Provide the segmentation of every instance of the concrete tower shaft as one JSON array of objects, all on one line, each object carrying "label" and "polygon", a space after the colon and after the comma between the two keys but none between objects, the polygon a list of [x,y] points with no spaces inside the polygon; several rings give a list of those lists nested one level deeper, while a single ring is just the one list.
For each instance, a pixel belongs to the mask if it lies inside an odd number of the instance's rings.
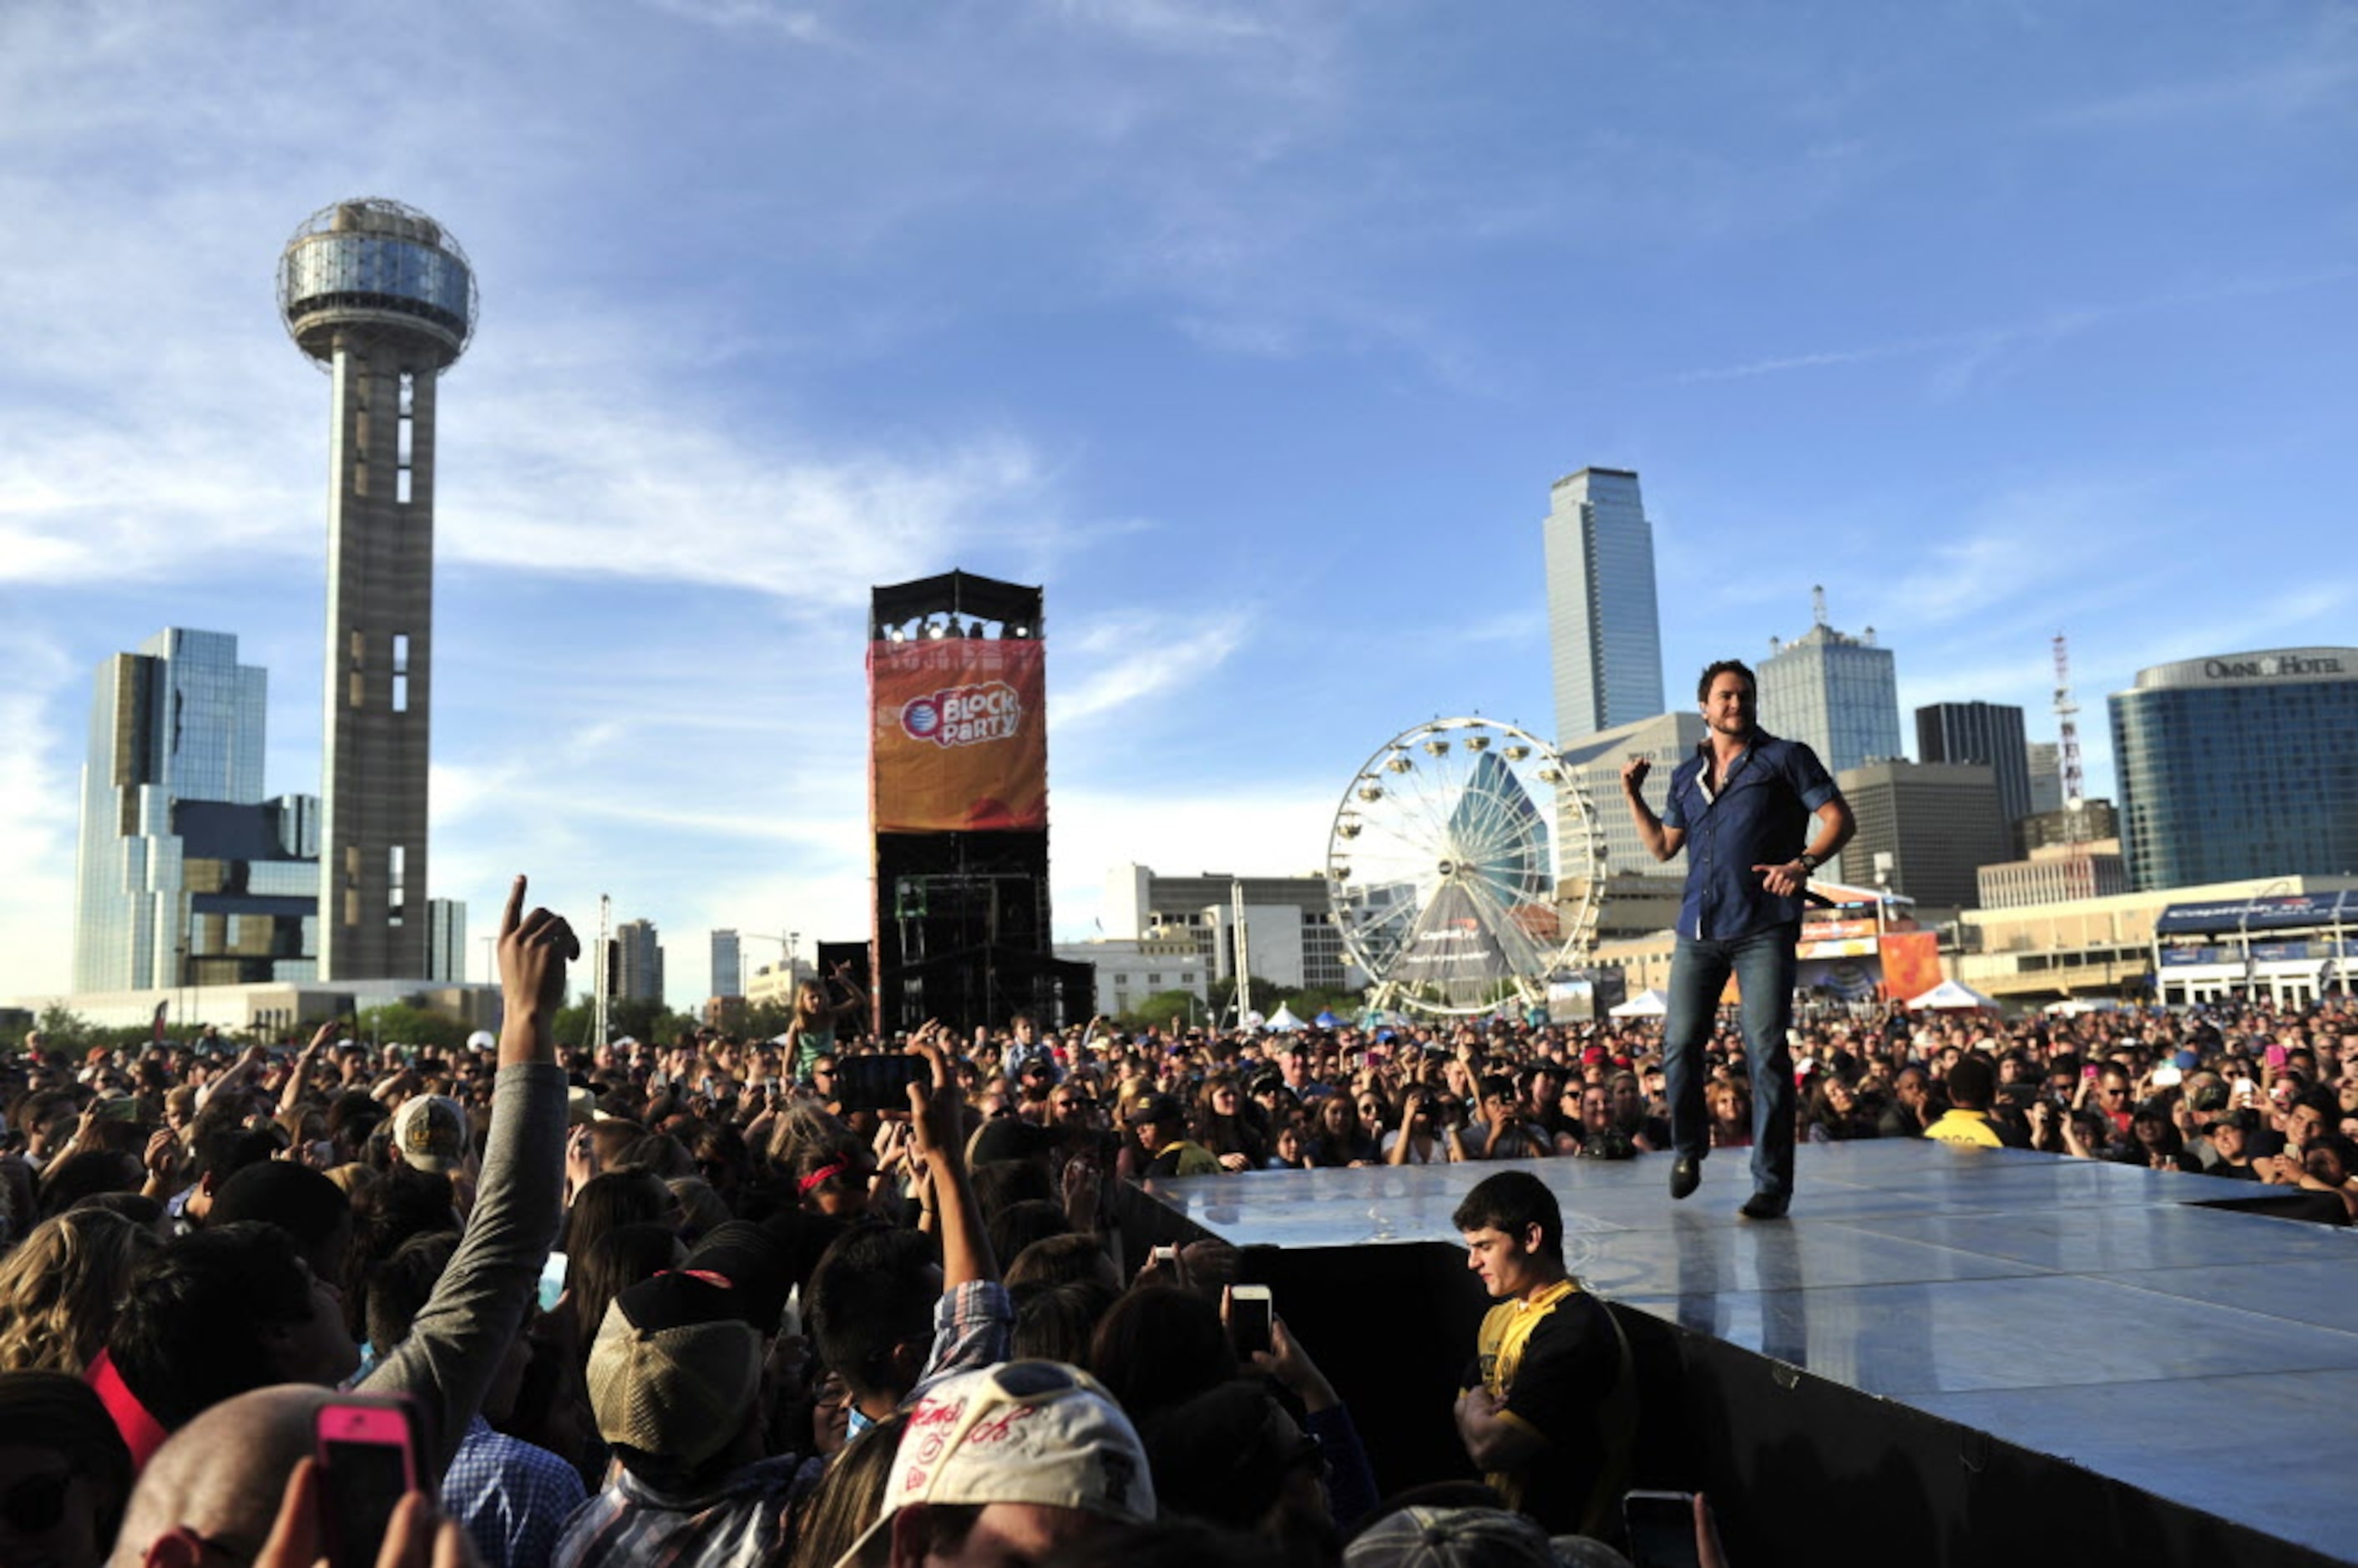
[{"label": "concrete tower shaft", "polygon": [[428,795],[433,640],[432,616],[437,378],[464,350],[475,320],[474,278],[463,253],[437,222],[397,203],[373,200],[339,203],[312,216],[288,244],[279,265],[279,305],[290,335],[331,377],[331,406],[319,954],[321,980],[424,977],[428,973]]}]

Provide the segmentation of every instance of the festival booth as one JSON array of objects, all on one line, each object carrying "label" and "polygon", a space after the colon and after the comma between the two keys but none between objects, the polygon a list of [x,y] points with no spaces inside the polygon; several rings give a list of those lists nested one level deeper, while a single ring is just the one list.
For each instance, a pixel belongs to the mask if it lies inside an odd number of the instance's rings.
[{"label": "festival booth", "polygon": [[1650,988],[1628,1000],[1609,1010],[1610,1016],[1616,1018],[1659,1018],[1666,1016],[1668,1010],[1668,996],[1662,989]]},{"label": "festival booth", "polygon": [[1930,990],[1908,1000],[1907,1006],[1912,1011],[1997,1011],[1999,1006],[1995,1000],[1953,979],[1944,979]]},{"label": "festival booth", "polygon": [[1276,1012],[1266,1019],[1263,1027],[1272,1032],[1281,1033],[1297,1032],[1305,1027],[1303,1021],[1291,1011],[1290,1008],[1282,1003]]},{"label": "festival booth", "polygon": [[2300,1006],[2348,987],[2350,959],[2358,954],[2358,890],[2262,892],[2243,898],[2170,904],[2155,924],[2154,965],[2159,1000],[2166,1004],[2191,1004],[2236,997],[2264,996],[2277,1005]]}]

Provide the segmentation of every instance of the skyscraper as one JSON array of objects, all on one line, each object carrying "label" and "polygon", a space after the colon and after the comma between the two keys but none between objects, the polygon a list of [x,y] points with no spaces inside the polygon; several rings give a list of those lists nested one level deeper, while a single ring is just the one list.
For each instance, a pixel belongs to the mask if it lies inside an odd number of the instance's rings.
[{"label": "skyscraper", "polygon": [[2031,813],[2032,804],[2023,710],[2017,707],[1976,701],[1929,705],[1915,711],[1920,762],[1927,763],[1985,763],[1994,770],[2001,810],[2009,826]]},{"label": "skyscraper", "polygon": [[1758,721],[1769,732],[1811,745],[1831,774],[1903,754],[1893,652],[1877,645],[1872,626],[1857,636],[1836,631],[1828,623],[1822,589],[1813,592],[1815,623],[1806,634],[1787,643],[1772,640],[1770,655],[1758,669]]},{"label": "skyscraper", "polygon": [[1652,537],[1634,471],[1588,467],[1554,482],[1543,535],[1557,738],[1563,741],[1658,715],[1665,708]]},{"label": "skyscraper", "polygon": [[2030,815],[2061,812],[2064,808],[2060,742],[2028,742],[2025,748],[2029,787]]},{"label": "skyscraper", "polygon": [[744,995],[741,963],[741,947],[739,932],[734,929],[716,929],[710,932],[710,974],[709,995],[713,997],[741,997]]},{"label": "skyscraper", "polygon": [[371,199],[336,203],[312,215],[284,249],[277,273],[278,308],[293,341],[332,377],[319,961],[321,979],[420,978],[428,972],[427,771],[431,698],[436,378],[462,354],[473,330],[477,299],[471,268],[458,243],[431,219],[397,202]]},{"label": "skyscraper", "polygon": [[614,930],[614,961],[611,975],[611,993],[618,999],[661,1001],[665,994],[664,956],[657,927],[653,921],[638,920],[620,924]]},{"label": "skyscraper", "polygon": [[304,795],[265,800],[262,784],[267,679],[263,668],[239,665],[234,635],[167,628],[131,653],[112,656],[97,669],[87,761],[83,769],[77,862],[74,989],[97,992],[253,980],[303,980],[312,977],[311,930],[317,887],[317,802]]},{"label": "skyscraper", "polygon": [[2358,769],[2346,742],[2358,718],[2358,648],[2316,646],[2191,659],[2138,671],[2133,689],[2108,697],[2117,780],[2122,845],[2133,886],[2141,891],[2257,878],[2342,873],[2358,868]]},{"label": "skyscraper", "polygon": [[1980,868],[2006,861],[2012,851],[1992,770],[1986,763],[1914,763],[1902,758],[1881,760],[1839,773],[1836,783],[1855,815],[1856,834],[1842,856],[1854,881],[1872,881],[1878,855],[1888,855],[1890,890],[1929,906],[1962,909],[1978,905]]},{"label": "skyscraper", "polygon": [[427,902],[429,936],[427,979],[447,984],[466,983],[466,903],[462,901],[429,898]]}]

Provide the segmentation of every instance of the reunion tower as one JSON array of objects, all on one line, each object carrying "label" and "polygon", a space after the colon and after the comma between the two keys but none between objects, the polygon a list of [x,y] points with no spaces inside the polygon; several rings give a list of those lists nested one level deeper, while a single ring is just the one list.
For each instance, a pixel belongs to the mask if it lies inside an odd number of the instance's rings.
[{"label": "reunion tower", "polygon": [[422,979],[428,973],[427,776],[430,730],[436,378],[465,351],[476,320],[477,297],[471,265],[459,244],[434,219],[394,200],[367,199],[339,202],[312,214],[286,246],[277,269],[277,306],[294,342],[332,377],[319,954],[319,979]]}]

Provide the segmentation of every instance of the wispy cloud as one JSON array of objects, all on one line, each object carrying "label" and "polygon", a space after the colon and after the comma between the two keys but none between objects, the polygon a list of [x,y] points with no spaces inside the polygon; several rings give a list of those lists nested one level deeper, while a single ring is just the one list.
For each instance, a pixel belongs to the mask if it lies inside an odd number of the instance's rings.
[{"label": "wispy cloud", "polygon": [[1253,612],[1243,609],[1174,615],[1146,611],[1105,617],[1082,629],[1072,643],[1071,658],[1087,672],[1074,685],[1051,689],[1051,720],[1060,726],[1078,725],[1103,715],[1131,710],[1151,698],[1185,685],[1210,680],[1249,636]]},{"label": "wispy cloud", "polygon": [[2045,123],[2054,126],[2149,129],[2159,124],[2234,117],[2288,120],[2321,109],[2346,111],[2358,82],[2358,59],[2350,47],[2358,38],[2346,27],[2337,41],[2330,32],[2320,44],[2325,52],[2263,62],[2248,69],[2153,83],[2062,107],[2045,115]]},{"label": "wispy cloud", "polygon": [[2358,276],[2358,265],[2339,265],[2291,272],[2269,272],[2191,288],[2166,291],[2115,304],[2062,308],[2031,320],[1912,335],[1844,348],[1807,351],[1680,372],[1668,378],[1671,384],[1709,384],[1924,355],[1942,355],[1946,361],[1931,384],[1937,392],[1951,394],[1963,390],[1980,370],[2006,351],[2054,343],[2118,321],[2223,302],[2298,292],[2345,283]]}]

